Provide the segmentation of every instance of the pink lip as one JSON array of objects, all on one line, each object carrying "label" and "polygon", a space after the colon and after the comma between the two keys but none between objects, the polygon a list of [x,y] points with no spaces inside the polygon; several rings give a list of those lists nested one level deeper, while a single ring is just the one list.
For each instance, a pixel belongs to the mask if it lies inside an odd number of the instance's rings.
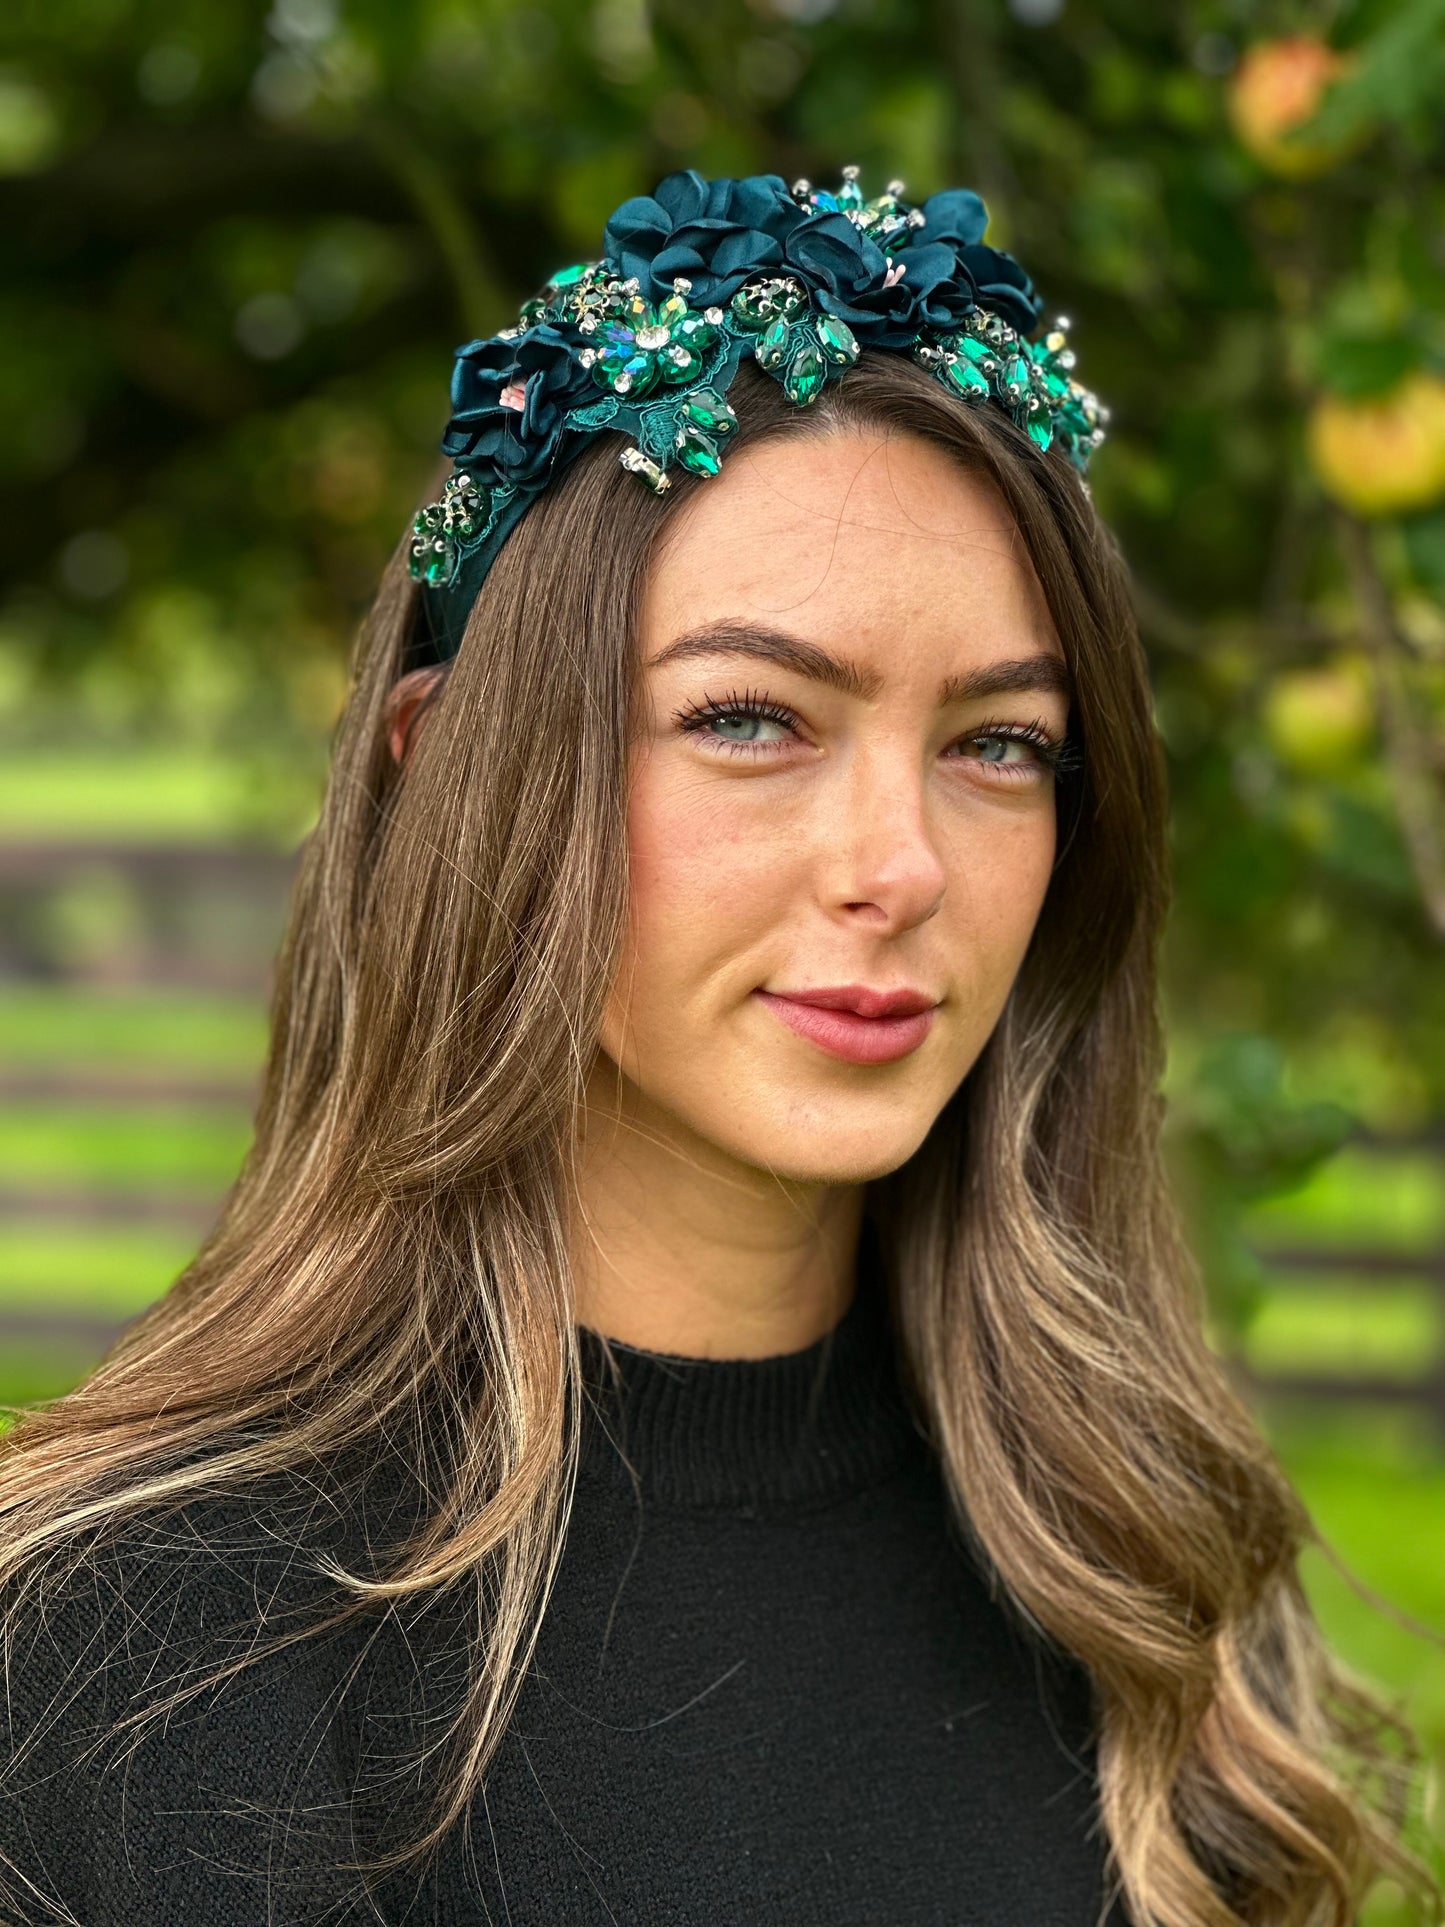
[{"label": "pink lip", "polygon": [[[919,1048],[931,1028],[937,1005],[912,992],[877,993],[850,987],[840,990],[808,992],[806,1000],[758,989],[755,993],[787,1027],[832,1055],[857,1064],[876,1064],[894,1061]],[[896,1014],[860,1015],[852,1004],[862,1002],[874,1010],[891,1005]]]}]

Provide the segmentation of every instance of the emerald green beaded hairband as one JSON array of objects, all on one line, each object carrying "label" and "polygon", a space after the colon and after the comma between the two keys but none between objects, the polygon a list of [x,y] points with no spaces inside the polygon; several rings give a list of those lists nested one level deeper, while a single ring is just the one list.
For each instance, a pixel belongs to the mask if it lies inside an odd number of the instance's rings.
[{"label": "emerald green beaded hairband", "polygon": [[617,208],[605,225],[603,259],[561,269],[521,310],[517,324],[458,349],[451,388],[452,414],[440,445],[456,464],[439,500],[421,509],[413,525],[410,571],[421,583],[433,660],[455,654],[475,595],[502,543],[531,503],[594,433],[608,429],[630,436],[619,460],[656,493],[670,487],[669,468],[715,475],[737,420],[725,394],[744,355],[778,378],[789,401],[805,407],[868,346],[906,352],[964,400],[999,405],[1043,451],[1057,443],[1082,475],[1109,413],[1069,372],[1075,363],[1062,316],[1039,342],[1030,339],[1042,305],[1025,271],[1010,255],[983,244],[987,210],[973,191],[949,189],[911,207],[898,180],[865,201],[852,165],[832,193],[773,175],[709,179],[687,169]]}]

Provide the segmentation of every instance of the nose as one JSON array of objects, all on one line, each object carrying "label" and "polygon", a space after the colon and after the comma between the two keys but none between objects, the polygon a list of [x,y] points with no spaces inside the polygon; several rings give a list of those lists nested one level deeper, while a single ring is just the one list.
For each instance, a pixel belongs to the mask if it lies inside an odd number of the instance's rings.
[{"label": "nose", "polygon": [[877,746],[850,759],[851,767],[839,770],[840,783],[825,803],[820,832],[825,849],[824,872],[828,905],[877,924],[880,932],[904,930],[931,918],[940,909],[948,875],[929,817],[924,775],[915,752],[900,744],[893,748]]}]

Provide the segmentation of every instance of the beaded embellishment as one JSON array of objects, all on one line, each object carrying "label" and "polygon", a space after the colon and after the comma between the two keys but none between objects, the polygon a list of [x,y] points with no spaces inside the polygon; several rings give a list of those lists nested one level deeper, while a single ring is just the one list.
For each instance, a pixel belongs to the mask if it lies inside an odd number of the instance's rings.
[{"label": "beaded embellishment", "polygon": [[[796,257],[746,273],[725,299],[693,300],[694,280],[679,273],[659,300],[613,258],[577,263],[557,272],[520,310],[517,325],[459,351],[452,422],[443,445],[457,460],[439,500],[420,509],[413,524],[409,572],[433,591],[453,588],[469,558],[486,549],[484,567],[526,505],[547,485],[560,444],[609,427],[631,434],[618,459],[655,493],[668,489],[673,468],[704,476],[717,474],[737,421],[725,390],[747,354],[780,383],[789,401],[805,408],[861,354],[859,335],[836,310],[852,299],[856,326],[890,323],[889,302],[929,235],[926,210],[905,203],[901,180],[865,200],[852,165],[833,192],[799,179],[786,194],[775,176],[712,184],[686,175],[697,188],[757,193],[766,219]],[[959,265],[936,306],[954,316],[942,326],[892,327],[888,340],[969,404],[999,406],[1044,451],[1057,444],[1081,474],[1104,437],[1108,410],[1074,377],[1067,318],[1059,317],[1038,341],[973,294],[969,265],[980,255],[1012,272],[1002,289],[1015,315],[1037,315],[1037,297],[1016,262],[957,233],[946,235]],[[858,264],[878,264],[839,296],[832,249],[807,250],[807,220],[842,215],[853,226]]]}]

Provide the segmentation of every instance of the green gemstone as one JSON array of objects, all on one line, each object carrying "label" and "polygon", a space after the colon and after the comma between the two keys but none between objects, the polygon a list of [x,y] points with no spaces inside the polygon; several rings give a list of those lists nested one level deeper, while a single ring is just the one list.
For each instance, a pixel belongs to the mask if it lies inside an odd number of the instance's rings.
[{"label": "green gemstone", "polygon": [[955,344],[959,353],[976,365],[981,366],[995,362],[997,358],[990,344],[975,336],[966,334],[958,337]]},{"label": "green gemstone", "polygon": [[1030,385],[1029,364],[1023,356],[1016,354],[1009,357],[1003,369],[1002,384],[1009,398],[1017,403],[1028,394]]},{"label": "green gemstone", "polygon": [[765,369],[771,370],[777,368],[786,357],[791,333],[791,324],[785,319],[780,318],[771,322],[759,337],[754,350],[756,358]]},{"label": "green gemstone", "polygon": [[773,305],[770,298],[764,296],[760,289],[744,286],[733,296],[730,306],[735,319],[742,327],[754,331],[760,331],[768,325],[773,315]]},{"label": "green gemstone", "polygon": [[593,264],[584,262],[570,265],[559,269],[550,276],[546,286],[554,288],[565,288],[581,279]]},{"label": "green gemstone", "polygon": [[681,341],[699,353],[713,344],[717,334],[716,327],[699,314],[690,314],[671,328],[672,338]]},{"label": "green gemstone", "polygon": [[864,204],[862,192],[855,178],[843,182],[835,197],[840,208],[861,208]]},{"label": "green gemstone", "polygon": [[1053,437],[1052,427],[1046,418],[1036,417],[1028,423],[1027,433],[1041,449],[1047,450],[1051,444]]},{"label": "green gemstone", "polygon": [[816,318],[815,331],[824,354],[835,363],[850,364],[858,358],[859,348],[856,338],[846,323],[831,315],[823,314]]},{"label": "green gemstone", "polygon": [[979,402],[989,398],[991,391],[987,376],[969,360],[960,358],[943,364],[944,377],[964,398],[972,402]]},{"label": "green gemstone", "polygon": [[727,436],[737,427],[737,418],[730,404],[715,390],[701,387],[688,395],[680,404],[680,412],[687,422],[703,429],[713,436]]},{"label": "green gemstone", "polygon": [[444,582],[449,572],[449,559],[445,546],[439,542],[431,550],[421,571],[422,578],[428,586],[434,587]]},{"label": "green gemstone", "polygon": [[825,368],[821,353],[811,342],[804,342],[795,352],[789,364],[783,385],[785,393],[791,402],[804,406],[812,402],[821,391],[825,380]]},{"label": "green gemstone", "polygon": [[689,425],[679,431],[676,443],[678,459],[682,466],[693,472],[712,476],[718,474],[720,467],[720,456],[716,445],[709,436]]},{"label": "green gemstone", "polygon": [[664,383],[674,386],[692,380],[701,368],[700,358],[681,343],[675,341],[658,357],[658,364]]},{"label": "green gemstone", "polygon": [[688,312],[686,303],[678,294],[673,293],[662,302],[655,313],[657,321],[671,330],[684,320]]}]

